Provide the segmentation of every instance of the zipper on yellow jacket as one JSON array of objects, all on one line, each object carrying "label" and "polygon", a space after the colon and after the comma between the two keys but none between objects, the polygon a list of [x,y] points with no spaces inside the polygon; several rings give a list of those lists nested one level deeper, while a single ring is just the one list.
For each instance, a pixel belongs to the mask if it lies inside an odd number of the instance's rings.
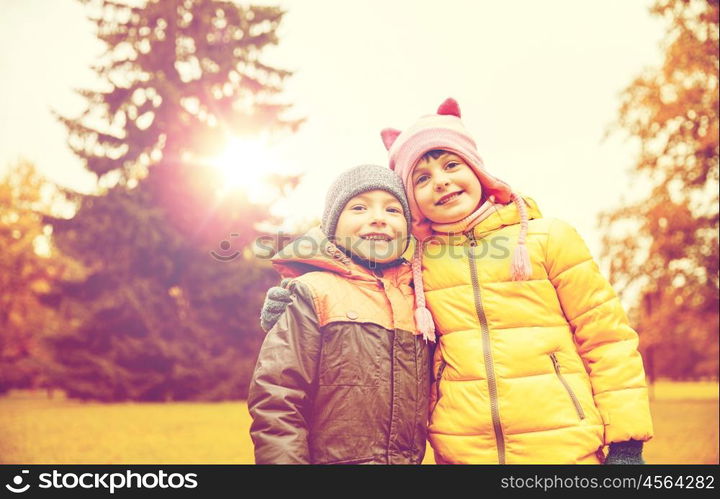
[{"label": "zipper on yellow jacket", "polygon": [[569,383],[561,373],[560,369],[560,365],[556,355],[553,351],[550,355],[556,375],[565,388],[574,406],[579,418],[582,420],[585,419],[585,414],[579,401],[573,390]]},{"label": "zipper on yellow jacket", "polygon": [[471,229],[466,234],[470,242],[470,248],[468,252],[468,257],[475,304],[475,308],[481,327],[484,357],[491,409],[491,413],[496,441],[499,464],[505,464],[505,448],[504,437],[501,425],[498,405],[497,386],[491,349],[491,344],[487,319],[482,305],[482,301],[474,253],[476,245],[476,241],[474,233]]}]

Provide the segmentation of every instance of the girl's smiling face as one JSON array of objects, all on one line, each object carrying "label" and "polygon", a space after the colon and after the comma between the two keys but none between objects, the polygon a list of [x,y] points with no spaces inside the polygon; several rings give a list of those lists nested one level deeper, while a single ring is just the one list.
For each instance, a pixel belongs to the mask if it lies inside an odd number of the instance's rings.
[{"label": "girl's smiling face", "polygon": [[434,223],[449,223],[456,222],[466,217],[476,210],[482,198],[482,187],[472,168],[459,156],[450,152],[445,152],[436,158],[428,156],[417,163],[411,177],[415,199],[423,215]]}]

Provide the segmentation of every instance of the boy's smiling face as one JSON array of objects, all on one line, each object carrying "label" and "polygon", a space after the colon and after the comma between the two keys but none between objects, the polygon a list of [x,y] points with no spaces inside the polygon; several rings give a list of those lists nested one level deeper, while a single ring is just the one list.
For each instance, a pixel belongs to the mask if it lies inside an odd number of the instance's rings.
[{"label": "boy's smiling face", "polygon": [[386,263],[399,259],[405,251],[407,240],[407,221],[401,204],[394,196],[384,190],[374,190],[357,195],[348,201],[340,215],[335,233],[335,238],[338,244],[363,259],[379,263]]},{"label": "boy's smiling face", "polygon": [[479,206],[482,196],[482,187],[472,168],[459,156],[449,152],[445,152],[436,159],[431,157],[421,160],[416,164],[411,177],[414,195],[420,209],[424,216],[434,223],[449,223],[456,222],[470,215]]}]

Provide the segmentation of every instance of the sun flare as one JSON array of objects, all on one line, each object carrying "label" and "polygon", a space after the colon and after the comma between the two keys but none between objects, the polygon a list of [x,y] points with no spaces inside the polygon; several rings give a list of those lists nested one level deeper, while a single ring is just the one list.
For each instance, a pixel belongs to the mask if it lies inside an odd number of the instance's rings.
[{"label": "sun flare", "polygon": [[207,163],[220,172],[224,180],[221,195],[237,189],[243,189],[252,201],[261,201],[268,198],[271,193],[271,187],[266,180],[268,175],[282,171],[282,166],[276,154],[265,141],[259,138],[248,139],[237,137],[231,137],[227,142],[225,149],[219,154],[209,159]]}]

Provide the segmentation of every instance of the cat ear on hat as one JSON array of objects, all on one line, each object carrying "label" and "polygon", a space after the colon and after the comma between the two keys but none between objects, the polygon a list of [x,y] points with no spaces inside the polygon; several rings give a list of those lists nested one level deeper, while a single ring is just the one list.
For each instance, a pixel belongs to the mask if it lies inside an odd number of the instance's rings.
[{"label": "cat ear on hat", "polygon": [[[451,115],[460,118],[461,114],[459,106],[456,100],[452,98],[448,98],[438,107],[437,114],[440,115]],[[387,150],[390,150],[397,138],[401,133],[399,130],[391,128],[386,128],[381,131],[381,136],[384,144]]]},{"label": "cat ear on hat", "polygon": [[455,116],[459,118],[461,117],[460,109],[458,103],[452,98],[448,98],[438,107],[437,114],[440,115],[450,115]]},{"label": "cat ear on hat", "polygon": [[386,128],[381,131],[381,136],[384,144],[387,150],[390,150],[393,144],[401,132],[399,130],[390,128]]}]

